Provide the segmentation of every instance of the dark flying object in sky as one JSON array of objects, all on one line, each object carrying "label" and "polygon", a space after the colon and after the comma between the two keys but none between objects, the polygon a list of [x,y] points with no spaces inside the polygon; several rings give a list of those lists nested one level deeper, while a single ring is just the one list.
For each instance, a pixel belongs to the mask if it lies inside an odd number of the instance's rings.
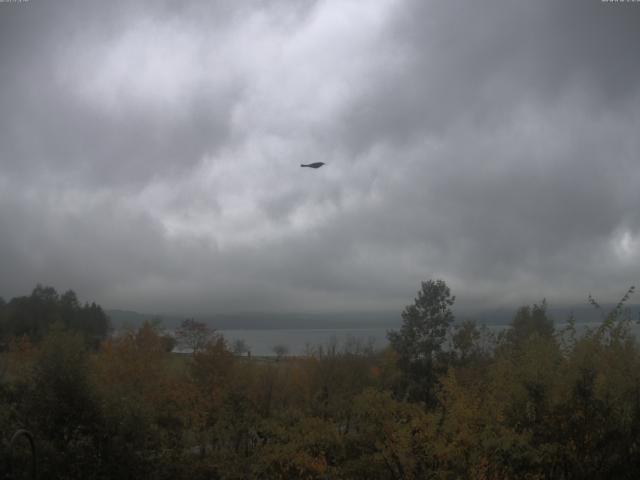
[{"label": "dark flying object in sky", "polygon": [[316,169],[326,164],[323,162],[314,162],[316,163],[306,164],[302,164],[299,166],[303,167],[307,167]]}]

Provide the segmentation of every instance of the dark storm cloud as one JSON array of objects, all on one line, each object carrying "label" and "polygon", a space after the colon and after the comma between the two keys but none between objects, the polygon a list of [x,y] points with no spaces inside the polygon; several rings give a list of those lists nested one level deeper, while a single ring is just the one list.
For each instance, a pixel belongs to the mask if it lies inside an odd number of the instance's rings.
[{"label": "dark storm cloud", "polygon": [[[441,277],[451,283],[461,302],[471,305],[534,301],[544,296],[557,303],[584,298],[589,291],[608,297],[636,282],[640,271],[639,167],[640,69],[635,47],[640,43],[640,8],[633,4],[590,2],[343,2],[36,2],[0,5],[0,255],[3,259],[0,293],[7,296],[23,293],[38,281],[73,289],[108,306],[172,312],[400,309],[424,278]],[[324,161],[329,165],[312,173],[298,164]]]},{"label": "dark storm cloud", "polygon": [[491,0],[449,5],[445,2],[414,2],[399,11],[389,30],[389,40],[397,43],[399,52],[405,52],[406,58],[402,65],[383,76],[378,84],[351,113],[347,138],[356,147],[365,147],[382,138],[402,143],[411,140],[413,135],[438,135],[451,128],[461,119],[498,127],[513,120],[514,109],[529,102],[543,107],[560,100],[577,89],[587,90],[595,111],[623,106],[625,100],[637,95],[640,67],[634,47],[640,40],[640,10],[631,5],[612,6],[599,1],[570,1],[510,2]]}]

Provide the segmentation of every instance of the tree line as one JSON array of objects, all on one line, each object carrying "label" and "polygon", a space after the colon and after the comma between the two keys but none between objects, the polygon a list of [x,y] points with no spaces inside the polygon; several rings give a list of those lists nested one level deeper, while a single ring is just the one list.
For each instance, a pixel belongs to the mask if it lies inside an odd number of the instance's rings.
[{"label": "tree line", "polygon": [[108,317],[100,306],[94,302],[81,304],[73,290],[69,290],[59,295],[54,287],[37,285],[28,296],[13,297],[8,303],[0,296],[0,336],[1,346],[6,347],[8,339],[26,336],[31,341],[38,341],[45,337],[52,325],[59,323],[66,328],[82,334],[86,341],[97,347],[107,336],[110,330],[110,322]]},{"label": "tree line", "polygon": [[586,479],[631,479],[640,476],[640,351],[623,304],[633,292],[631,288],[612,312],[603,312],[600,326],[580,332],[572,319],[561,329],[556,328],[544,303],[518,308],[509,327],[498,335],[472,322],[456,322],[451,308],[456,300],[443,280],[424,281],[414,302],[403,310],[400,330],[389,332],[389,347],[379,351],[357,341],[312,347],[306,355],[270,361],[236,355],[221,336],[191,321],[183,324],[182,337],[191,344],[190,354],[171,354],[158,324],[150,322],[116,336],[106,336],[96,350],[86,341],[87,335],[70,323],[52,322],[44,335],[9,335],[0,375],[0,431],[5,434],[26,427],[36,436],[41,478],[276,479]]}]

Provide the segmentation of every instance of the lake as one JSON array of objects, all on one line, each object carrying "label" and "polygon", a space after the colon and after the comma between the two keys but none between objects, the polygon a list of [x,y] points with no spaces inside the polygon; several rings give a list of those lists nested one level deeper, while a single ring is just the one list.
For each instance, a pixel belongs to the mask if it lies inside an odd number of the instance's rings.
[{"label": "lake", "polygon": [[[325,346],[337,342],[339,348],[351,339],[359,340],[364,343],[372,342],[375,349],[383,349],[388,343],[387,336],[388,328],[376,327],[372,328],[342,329],[264,329],[240,330],[222,329],[216,331],[224,336],[231,348],[235,340],[244,340],[254,356],[274,356],[273,346],[280,345],[287,347],[289,355],[301,355],[305,353],[308,346]],[[579,334],[589,328],[596,328],[601,322],[587,322],[576,324],[576,329]],[[486,325],[492,333],[497,333],[506,328],[506,325]],[[640,326],[636,323],[632,323],[631,328],[636,337],[640,337]],[[556,329],[562,329],[567,323],[561,322],[555,324]]]},{"label": "lake", "polygon": [[354,339],[364,342],[373,342],[374,349],[384,348],[387,344],[386,335],[388,328],[362,328],[360,329],[288,329],[242,330],[218,330],[232,347],[235,340],[244,340],[254,356],[269,356],[274,355],[273,346],[280,345],[287,347],[289,354],[294,355],[304,354],[308,346],[325,346],[337,342],[339,347],[343,345],[350,339]]}]

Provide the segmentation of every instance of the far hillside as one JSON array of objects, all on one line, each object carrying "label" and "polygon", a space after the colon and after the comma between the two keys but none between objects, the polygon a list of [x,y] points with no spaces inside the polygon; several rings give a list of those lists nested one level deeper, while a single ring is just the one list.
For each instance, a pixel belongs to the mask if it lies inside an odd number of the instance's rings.
[{"label": "far hillside", "polygon": [[[304,329],[320,329],[397,328],[402,321],[398,312],[371,312],[314,314],[306,313],[244,313],[209,315],[190,315],[180,316],[157,313],[145,313],[116,309],[105,310],[115,328],[138,327],[151,320],[161,320],[163,326],[170,329],[176,329],[185,318],[194,318],[218,330]],[[572,315],[578,323],[594,323],[602,321],[602,314],[585,300],[584,304],[555,307],[551,305],[548,310],[549,316],[557,323],[565,323]],[[456,309],[456,317],[460,320],[473,320],[480,324],[491,325],[508,325],[512,320],[515,307],[509,308],[478,310]],[[628,305],[628,310],[634,319],[640,318],[640,304]],[[614,308],[615,304],[602,304],[603,310],[608,311]]]}]

